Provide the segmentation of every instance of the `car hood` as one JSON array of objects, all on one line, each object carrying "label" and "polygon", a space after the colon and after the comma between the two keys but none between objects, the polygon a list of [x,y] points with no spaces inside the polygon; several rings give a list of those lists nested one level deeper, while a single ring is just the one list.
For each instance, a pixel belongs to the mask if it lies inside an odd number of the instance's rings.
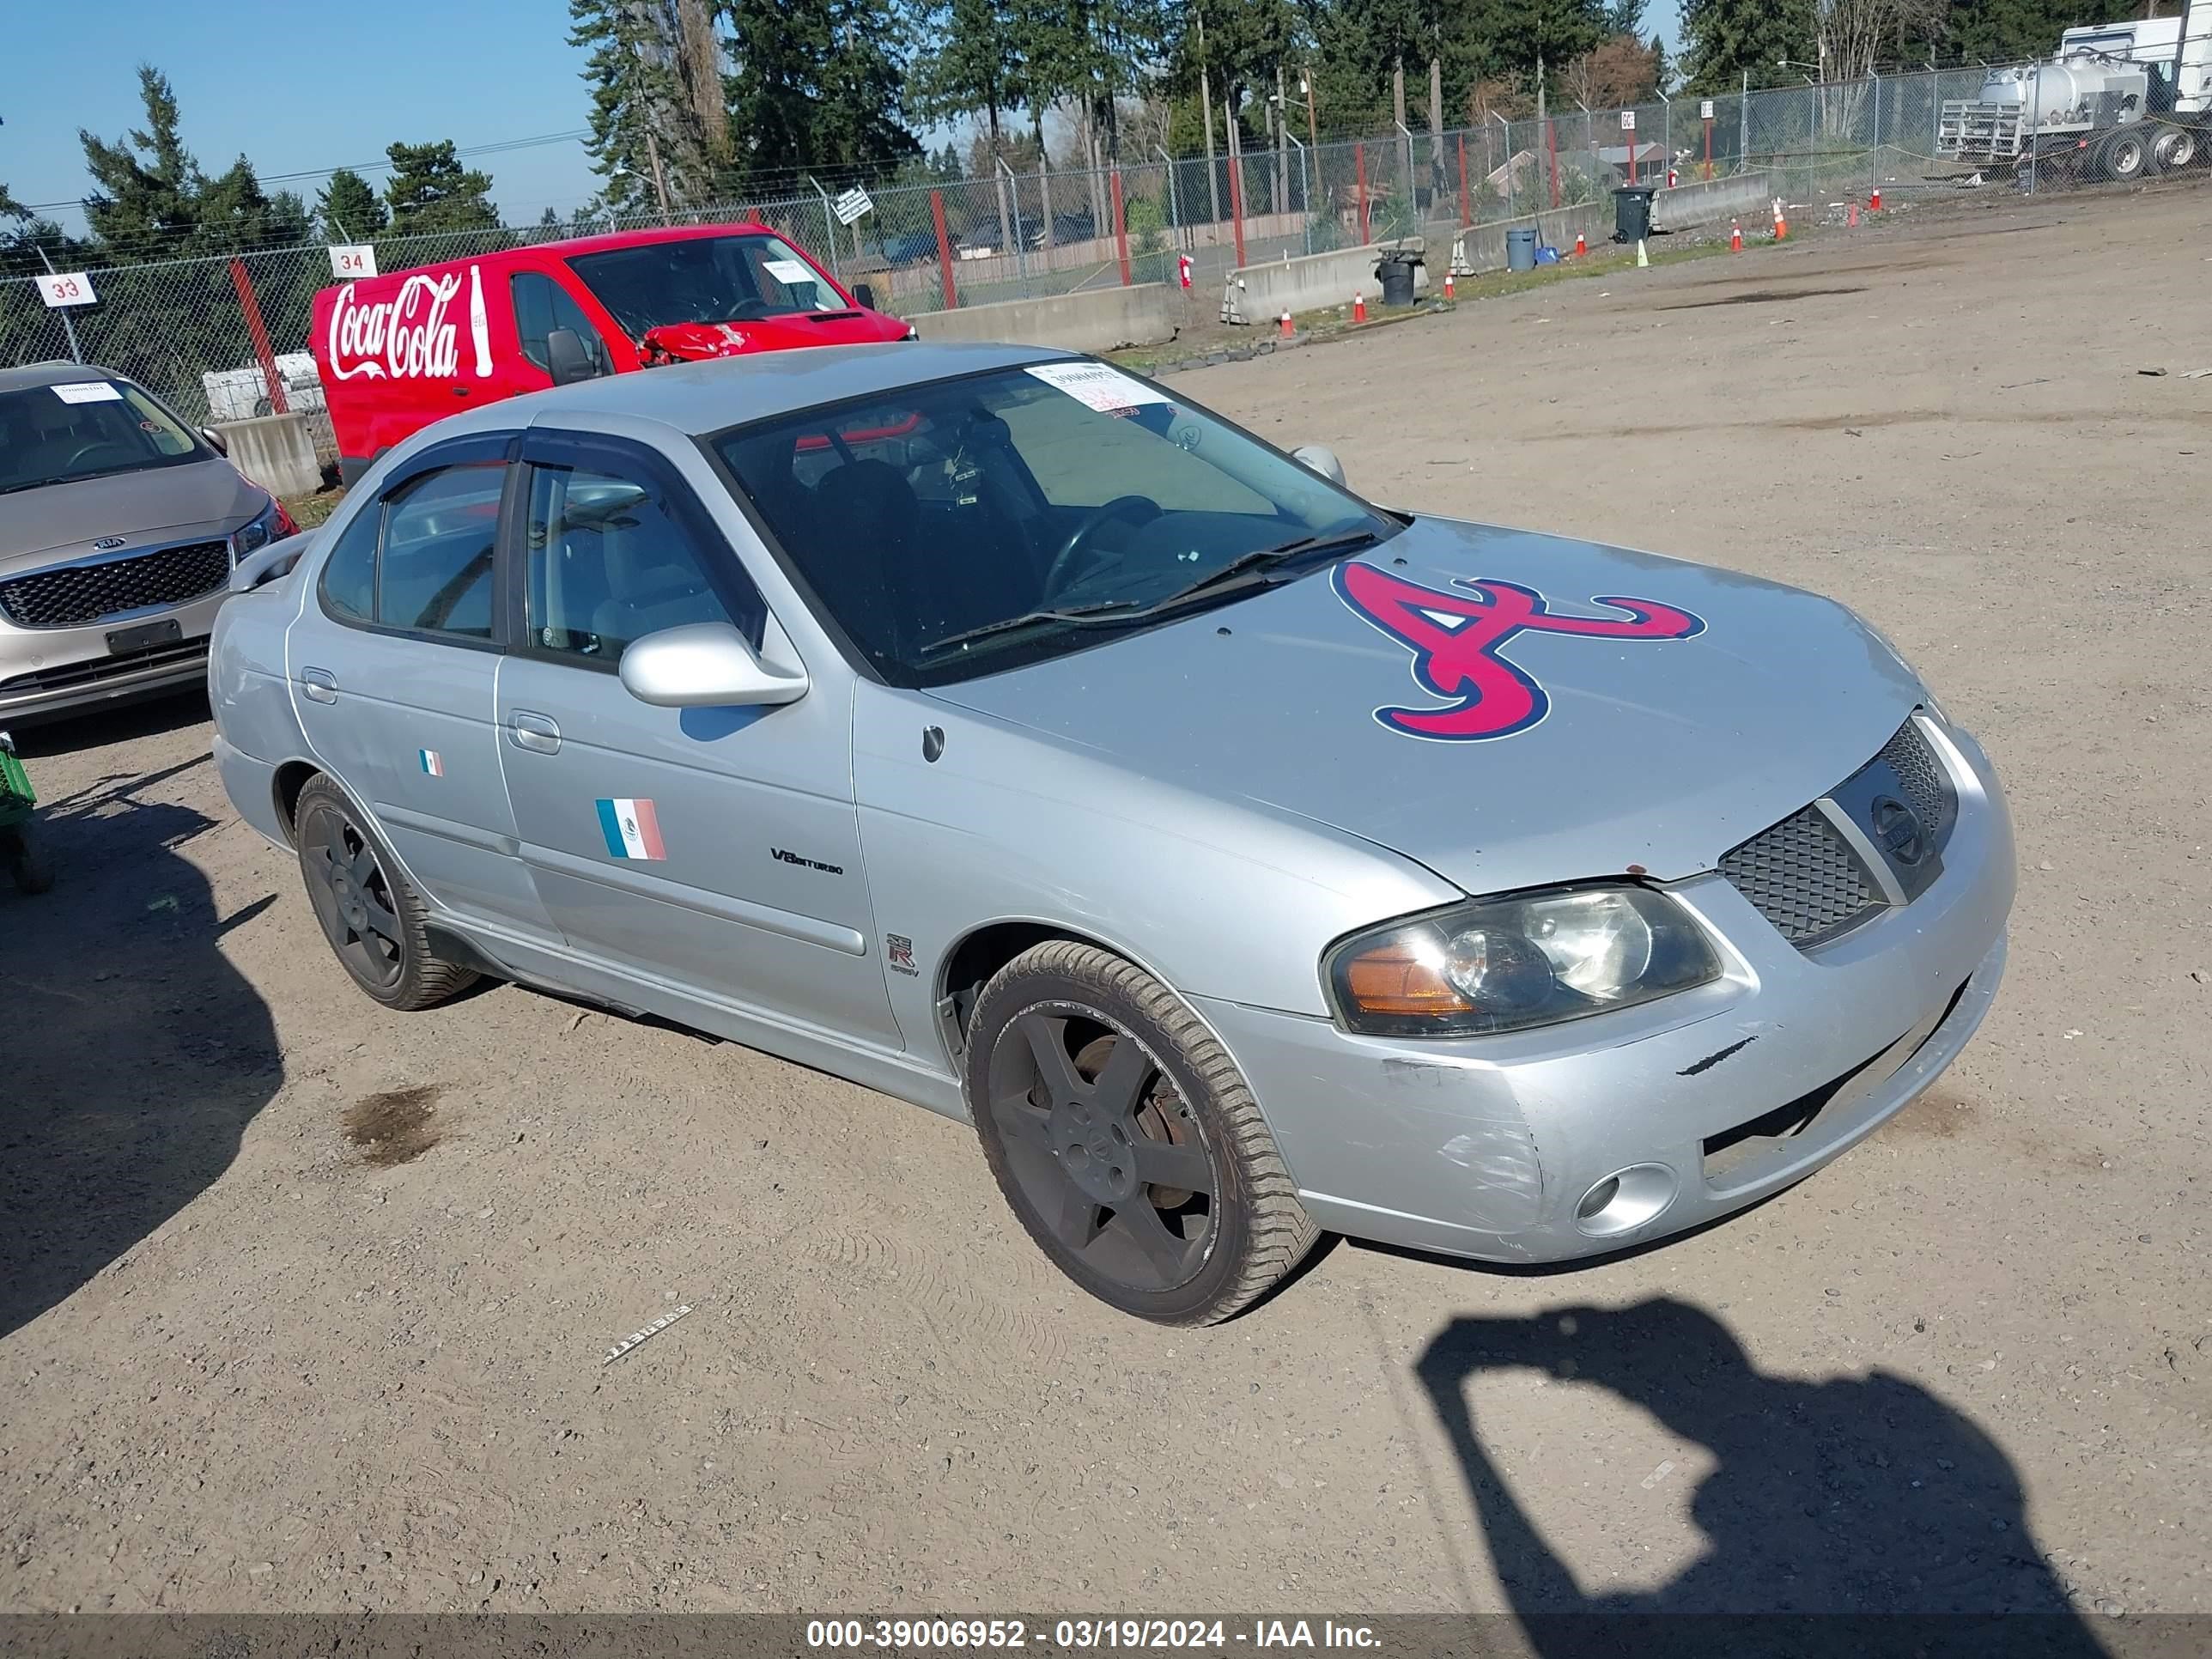
[{"label": "car hood", "polygon": [[19,491],[0,498],[0,569],[15,567],[58,550],[88,550],[100,538],[121,538],[125,545],[168,540],[187,531],[224,535],[263,507],[266,494],[246,481],[227,459],[214,459],[175,466],[158,466]]},{"label": "car hood", "polygon": [[862,309],[829,313],[804,313],[739,321],[664,325],[647,330],[640,342],[647,357],[656,352],[672,361],[706,361],[758,352],[824,345],[879,343],[904,337],[908,325],[891,318]]},{"label": "car hood", "polygon": [[1712,868],[1722,854],[1833,787],[1875,755],[1924,695],[1912,672],[1843,605],[1802,590],[1648,554],[1492,526],[1425,518],[1355,560],[1164,627],[1010,672],[935,690],[940,700],[1097,751],[1167,783],[1289,811],[1399,852],[1475,894],[1631,872],[1674,880]]}]

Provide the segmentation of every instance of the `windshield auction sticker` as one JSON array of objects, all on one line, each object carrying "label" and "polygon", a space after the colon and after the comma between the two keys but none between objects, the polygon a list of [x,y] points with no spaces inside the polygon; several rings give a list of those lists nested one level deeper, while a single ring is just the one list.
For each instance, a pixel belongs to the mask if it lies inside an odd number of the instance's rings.
[{"label": "windshield auction sticker", "polygon": [[1069,395],[1094,410],[1119,414],[1146,404],[1170,404],[1172,401],[1167,395],[1106,365],[1092,362],[1058,362],[1027,366],[1025,373]]},{"label": "windshield auction sticker", "polygon": [[107,382],[57,383],[51,388],[60,400],[69,404],[86,404],[97,402],[120,401],[122,395],[117,387]]}]

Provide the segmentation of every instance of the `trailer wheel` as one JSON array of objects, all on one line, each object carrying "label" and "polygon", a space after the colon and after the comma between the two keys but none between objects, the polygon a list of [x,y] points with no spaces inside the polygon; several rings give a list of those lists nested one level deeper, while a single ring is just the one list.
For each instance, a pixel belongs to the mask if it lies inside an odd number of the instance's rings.
[{"label": "trailer wheel", "polygon": [[2172,125],[2164,127],[2152,143],[2150,157],[2154,168],[2161,171],[2172,171],[2187,167],[2199,158],[2201,146],[2197,131],[2188,126]]}]

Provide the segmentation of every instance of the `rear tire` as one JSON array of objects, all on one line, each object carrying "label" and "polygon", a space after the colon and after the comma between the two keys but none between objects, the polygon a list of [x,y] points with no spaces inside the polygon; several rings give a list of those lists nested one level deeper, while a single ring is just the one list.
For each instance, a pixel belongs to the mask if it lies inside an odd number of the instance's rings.
[{"label": "rear tire", "polygon": [[2196,128],[2182,125],[2170,125],[2163,128],[2154,140],[2150,149],[2153,165],[2160,171],[2174,171],[2185,168],[2199,160],[2203,148],[2200,135]]},{"label": "rear tire", "polygon": [[1206,1325],[1229,1319],[1279,1283],[1308,1255],[1321,1231],[1304,1209],[1257,1104],[1232,1060],[1199,1018],[1159,981],[1109,951],[1069,940],[1035,945],[994,975],[980,995],[969,1028],[963,1087],[987,1161],[1008,1204],[1037,1246],[1079,1286],[1117,1310],[1165,1325]]},{"label": "rear tire", "polygon": [[339,963],[365,994],[386,1006],[405,1012],[428,1009],[470,987],[477,973],[436,956],[427,938],[428,907],[342,789],[320,775],[302,787],[294,811],[295,840],[311,906]]},{"label": "rear tire", "polygon": [[2150,170],[2150,144],[2137,129],[2138,125],[2113,131],[2092,152],[2094,170],[2099,178],[2123,183],[2139,182]]},{"label": "rear tire", "polygon": [[4,842],[9,874],[18,891],[27,896],[37,896],[49,891],[54,884],[54,872],[50,854],[34,824],[27,821],[0,836],[0,842]]}]

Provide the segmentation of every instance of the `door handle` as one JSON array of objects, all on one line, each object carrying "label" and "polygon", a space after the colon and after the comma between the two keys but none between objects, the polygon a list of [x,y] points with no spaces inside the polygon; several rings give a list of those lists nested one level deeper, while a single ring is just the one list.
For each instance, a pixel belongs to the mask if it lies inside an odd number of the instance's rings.
[{"label": "door handle", "polygon": [[336,678],[328,671],[313,666],[301,669],[300,678],[303,693],[308,699],[327,704],[337,701],[337,684]]},{"label": "door handle", "polygon": [[561,737],[557,723],[544,715],[525,711],[516,711],[511,714],[508,728],[510,741],[517,747],[533,752],[547,754],[557,753],[561,746]]}]

